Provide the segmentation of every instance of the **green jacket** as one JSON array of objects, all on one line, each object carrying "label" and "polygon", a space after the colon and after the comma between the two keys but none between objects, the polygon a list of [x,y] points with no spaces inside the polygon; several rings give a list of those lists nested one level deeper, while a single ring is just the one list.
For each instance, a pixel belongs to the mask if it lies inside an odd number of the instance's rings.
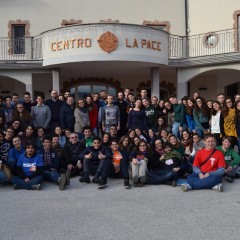
[{"label": "green jacket", "polygon": [[225,152],[222,148],[222,146],[218,146],[216,149],[220,150],[224,155],[225,160],[227,165],[230,166],[234,167],[240,164],[240,157],[239,155],[234,149],[230,148],[226,151]]}]

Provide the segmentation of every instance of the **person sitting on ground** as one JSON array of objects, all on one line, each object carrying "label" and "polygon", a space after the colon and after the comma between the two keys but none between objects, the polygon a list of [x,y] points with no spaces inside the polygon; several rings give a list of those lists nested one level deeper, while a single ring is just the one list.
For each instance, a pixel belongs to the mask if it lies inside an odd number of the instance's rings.
[{"label": "person sitting on ground", "polygon": [[52,138],[47,136],[43,138],[43,148],[39,153],[41,156],[43,160],[44,164],[43,179],[46,180],[51,181],[58,184],[59,186],[59,190],[64,190],[66,183],[66,175],[62,173],[60,177],[59,170],[59,161],[56,152],[51,148],[52,142]]},{"label": "person sitting on ground", "polygon": [[131,166],[133,182],[135,187],[140,186],[141,186],[146,183],[146,176],[148,169],[148,167],[147,166],[152,164],[152,160],[151,151],[147,144],[148,143],[143,140],[140,140],[138,145],[134,151],[130,153],[129,159],[131,162]]},{"label": "person sitting on ground", "polygon": [[175,150],[173,150],[171,145],[167,142],[164,147],[164,153],[159,159],[159,160],[161,164],[161,168],[159,165],[159,170],[157,171],[150,170],[147,175],[148,177],[147,182],[150,184],[155,184],[153,185],[160,184],[167,184],[176,187],[176,180],[178,180],[181,163],[180,159],[181,157],[179,153]]},{"label": "person sitting on ground", "polygon": [[[60,172],[60,176],[61,174],[65,174],[66,176],[67,168],[67,162],[65,158],[64,152],[64,148],[62,147],[61,146],[59,140],[60,142],[59,137],[59,135],[53,135],[52,140],[52,149],[56,152],[59,162],[60,166],[59,168]],[[70,185],[70,178],[66,179],[66,186]]]},{"label": "person sitting on ground", "polygon": [[16,165],[19,158],[25,151],[25,150],[21,143],[20,137],[16,136],[12,139],[14,147],[10,149],[8,156],[8,163],[12,173],[14,174],[15,172]]},{"label": "person sitting on ground", "polygon": [[222,193],[223,189],[222,180],[222,176],[225,172],[226,165],[223,153],[219,150],[215,149],[216,144],[216,140],[214,134],[207,134],[204,138],[205,143],[206,147],[198,151],[195,157],[193,164],[193,172],[187,179],[187,183],[180,186],[184,192],[188,190],[195,189],[210,189],[217,190]]},{"label": "person sitting on ground", "polygon": [[97,183],[99,184],[98,188],[100,189],[106,187],[107,185],[108,167],[106,163],[106,161],[111,159],[112,155],[108,148],[104,146],[102,146],[101,140],[100,138],[96,136],[93,140],[93,146],[88,147],[81,153],[79,157],[83,162],[83,172],[82,177],[80,177],[79,181],[83,183],[91,183],[89,175],[93,175],[94,177],[92,180],[93,183]]},{"label": "person sitting on ground", "polygon": [[79,157],[80,153],[84,151],[85,149],[85,148],[84,144],[78,141],[78,134],[76,133],[71,133],[70,136],[70,141],[65,144],[64,150],[64,154],[67,164],[67,169],[68,169],[66,173],[67,181],[68,184],[70,180],[69,178],[75,176],[80,175],[80,173],[82,170],[82,162],[81,162]]},{"label": "person sitting on ground", "polygon": [[25,153],[20,156],[17,163],[16,172],[16,176],[13,177],[12,182],[14,185],[14,190],[20,189],[35,190],[41,190],[42,174],[44,169],[44,165],[42,157],[38,154],[37,155],[37,150],[35,146],[34,147],[31,143],[26,146],[26,148]]},{"label": "person sitting on ground", "polygon": [[239,176],[240,164],[240,157],[238,153],[232,148],[231,147],[231,137],[226,137],[226,136],[222,138],[222,146],[218,146],[217,149],[221,151],[224,155],[224,156],[226,163],[226,167],[225,180],[226,180],[231,183],[233,182],[234,178]]},{"label": "person sitting on ground", "polygon": [[7,165],[8,159],[8,149],[7,149],[8,147],[6,143],[5,144],[3,140],[4,138],[4,133],[1,129],[0,131],[0,184],[5,183],[8,181],[8,177],[3,168],[3,164]]},{"label": "person sitting on ground", "polygon": [[117,178],[124,178],[124,186],[127,190],[128,189],[130,188],[129,179],[129,174],[128,167],[129,169],[128,152],[126,151],[122,151],[120,150],[118,142],[116,140],[112,140],[110,144],[110,146],[112,153],[112,159],[106,161],[106,165],[107,163],[108,165],[109,172],[108,177]]}]

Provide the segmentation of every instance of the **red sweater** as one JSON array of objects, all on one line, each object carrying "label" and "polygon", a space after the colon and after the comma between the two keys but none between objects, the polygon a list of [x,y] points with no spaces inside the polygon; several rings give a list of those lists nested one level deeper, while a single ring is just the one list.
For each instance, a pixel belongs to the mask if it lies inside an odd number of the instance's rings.
[{"label": "red sweater", "polygon": [[211,153],[214,150],[208,150],[205,148],[198,151],[195,157],[193,164],[194,167],[198,167],[203,173],[211,172],[215,171],[220,168],[225,168],[226,165],[223,153],[217,149],[214,153],[208,160],[205,164],[202,165],[202,164],[207,158]]}]

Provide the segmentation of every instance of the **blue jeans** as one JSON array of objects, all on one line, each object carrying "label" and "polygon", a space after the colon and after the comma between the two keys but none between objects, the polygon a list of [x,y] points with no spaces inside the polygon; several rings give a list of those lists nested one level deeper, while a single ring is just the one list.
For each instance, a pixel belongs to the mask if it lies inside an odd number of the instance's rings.
[{"label": "blue jeans", "polygon": [[4,172],[2,171],[0,171],[0,182],[1,184],[7,182],[8,180],[8,179]]},{"label": "blue jeans", "polygon": [[27,183],[22,179],[20,177],[14,176],[12,180],[12,183],[18,187],[22,189],[25,189],[30,190],[34,184],[35,185],[40,184],[42,181],[42,176],[39,176],[32,179],[29,179],[31,180]]},{"label": "blue jeans", "polygon": [[119,177],[117,176],[122,177],[122,175],[124,179],[129,179],[129,173],[128,168],[129,170],[129,165],[127,161],[123,157],[120,161],[120,173],[117,173],[116,175],[114,168],[112,161],[113,160],[108,160],[106,161],[106,165],[108,172],[108,177],[114,178],[115,177]]},{"label": "blue jeans", "polygon": [[189,184],[192,188],[193,189],[212,189],[212,187],[220,183],[222,183],[222,176],[220,175],[213,175],[215,174],[210,175],[206,178],[200,179],[198,174],[194,173],[189,176],[188,176],[187,180]]},{"label": "blue jeans", "polygon": [[16,160],[12,158],[8,158],[7,163],[7,164],[9,167],[11,171],[15,169],[16,165],[17,160],[16,162]]},{"label": "blue jeans", "polygon": [[147,174],[152,185],[153,183],[154,185],[167,183],[168,181],[177,180],[178,176],[178,174],[173,171],[169,171],[165,170],[166,171],[149,171]]},{"label": "blue jeans", "polygon": [[43,179],[46,180],[58,183],[60,176],[58,172],[57,171],[53,171],[45,170],[43,172]]},{"label": "blue jeans", "polygon": [[180,123],[176,122],[174,122],[172,128],[172,133],[177,137],[175,138],[179,138],[180,137],[179,126],[180,128]]}]

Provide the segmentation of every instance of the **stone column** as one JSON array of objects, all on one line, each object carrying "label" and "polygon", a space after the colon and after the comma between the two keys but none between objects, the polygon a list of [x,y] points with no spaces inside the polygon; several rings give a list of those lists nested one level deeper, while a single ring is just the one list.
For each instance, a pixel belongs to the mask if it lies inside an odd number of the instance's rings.
[{"label": "stone column", "polygon": [[52,77],[53,83],[52,85],[54,90],[58,91],[59,94],[60,92],[60,75],[58,70],[54,69],[52,71]]},{"label": "stone column", "polygon": [[26,91],[29,92],[33,100],[34,95],[33,97],[33,86],[32,73],[29,73],[29,74],[25,76],[25,79]]},{"label": "stone column", "polygon": [[158,97],[159,100],[160,96],[160,75],[159,68],[155,67],[153,68],[151,68],[151,96],[155,96]]}]

